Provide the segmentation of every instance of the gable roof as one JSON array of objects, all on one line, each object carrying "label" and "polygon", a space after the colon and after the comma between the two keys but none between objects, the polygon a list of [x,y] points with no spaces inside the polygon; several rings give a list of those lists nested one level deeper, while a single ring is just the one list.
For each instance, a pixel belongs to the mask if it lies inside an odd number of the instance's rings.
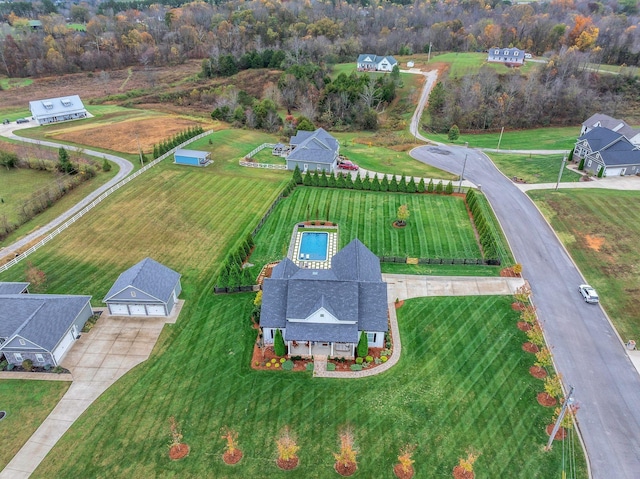
[{"label": "gable roof", "polygon": [[599,127],[607,128],[623,135],[628,139],[630,139],[639,134],[640,134],[640,130],[635,129],[623,120],[617,119],[601,113],[596,113],[582,123],[582,126],[591,129]]},{"label": "gable roof", "polygon": [[20,294],[26,291],[30,283],[26,282],[0,282],[0,295],[11,294]]},{"label": "gable roof", "polygon": [[295,146],[294,150],[288,155],[287,159],[298,161],[310,161],[331,164],[336,159],[339,148],[339,142],[321,127],[313,132],[303,131],[298,131],[295,136],[291,137],[290,144]]},{"label": "gable roof", "polygon": [[385,59],[392,64],[397,64],[397,60],[393,56],[389,55],[384,56],[380,56],[373,54],[360,54],[357,59],[357,63],[361,63],[378,64]]},{"label": "gable roof", "polygon": [[592,151],[598,151],[624,138],[624,136],[607,128],[601,127],[595,127],[577,139],[580,141],[587,141]]},{"label": "gable roof", "polygon": [[30,110],[33,116],[40,117],[45,117],[54,116],[58,114],[68,114],[85,111],[85,108],[78,95],[72,95],[70,96],[39,100],[29,102]]},{"label": "gable roof", "polygon": [[[301,340],[351,342],[357,342],[357,331],[387,331],[387,286],[382,280],[378,258],[357,239],[355,239],[332,257],[332,268],[320,270],[300,268],[287,258],[282,261],[273,269],[271,278],[264,279],[260,323],[261,327],[276,328],[286,328],[285,340]],[[343,323],[312,323],[304,320],[322,307]],[[345,328],[347,322],[355,322],[354,327]]]},{"label": "gable roof", "polygon": [[91,296],[52,295],[46,294],[14,294],[10,295],[0,295],[0,336],[9,338],[18,335],[51,352],[80,313],[90,302]]},{"label": "gable roof", "polygon": [[107,302],[114,296],[129,286],[133,287],[150,295],[165,303],[169,300],[181,275],[167,267],[148,257],[147,257],[132,267],[120,274],[118,278],[103,300],[103,302]]},{"label": "gable roof", "polygon": [[640,150],[626,138],[622,137],[620,140],[613,143],[598,151],[602,160],[606,166],[639,165],[640,165]]},{"label": "gable roof", "polygon": [[183,156],[192,158],[205,159],[210,156],[210,152],[206,151],[195,150],[183,149],[177,149],[174,154],[174,156]]}]

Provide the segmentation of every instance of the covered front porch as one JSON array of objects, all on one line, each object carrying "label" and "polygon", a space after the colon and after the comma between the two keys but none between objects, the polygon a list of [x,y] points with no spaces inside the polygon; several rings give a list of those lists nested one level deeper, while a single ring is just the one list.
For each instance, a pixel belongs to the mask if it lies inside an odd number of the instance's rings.
[{"label": "covered front porch", "polygon": [[313,341],[286,341],[289,356],[296,356],[307,357],[320,355],[330,357],[337,357],[351,359],[355,357],[355,352],[356,344],[352,343],[331,342]]}]

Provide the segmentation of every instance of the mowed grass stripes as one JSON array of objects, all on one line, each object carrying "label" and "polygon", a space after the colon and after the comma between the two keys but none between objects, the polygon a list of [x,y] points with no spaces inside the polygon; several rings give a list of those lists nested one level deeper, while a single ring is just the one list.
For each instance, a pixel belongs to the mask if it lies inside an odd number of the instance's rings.
[{"label": "mowed grass stripes", "polygon": [[[256,238],[257,247],[251,258],[251,262],[260,266],[268,262],[281,259],[286,254],[294,224],[308,220],[328,220],[339,224],[339,247],[341,248],[356,237],[377,255],[402,256],[430,258],[482,258],[463,199],[459,197],[451,196],[370,192],[351,190],[319,188],[299,186],[291,196],[280,203],[265,223]],[[398,208],[404,204],[408,205],[410,216],[407,227],[400,229],[393,227]]]},{"label": "mowed grass stripes", "polygon": [[[131,372],[100,397],[54,448],[33,477],[177,477],[236,478],[273,477],[335,478],[332,452],[338,451],[337,432],[342,425],[352,424],[360,452],[358,477],[391,477],[399,448],[406,443],[416,444],[415,465],[419,477],[451,477],[451,469],[470,446],[481,453],[475,467],[478,477],[561,477],[562,448],[558,445],[550,452],[541,451],[546,439],[543,427],[551,421],[552,410],[538,406],[534,395],[542,389],[542,382],[527,374],[534,358],[520,349],[525,337],[515,326],[518,314],[511,310],[509,297],[427,298],[408,300],[398,311],[404,353],[400,363],[381,375],[358,380],[315,379],[308,373],[251,371],[249,361],[256,333],[249,320],[254,294],[214,296],[205,291],[182,311],[189,319],[170,329],[162,340],[171,339],[171,347]],[[295,472],[282,472],[275,466],[275,437],[286,424],[298,435],[301,463]],[[172,463],[168,458],[168,417],[174,415],[180,423],[191,452],[187,459]],[[232,468],[221,461],[224,444],[219,431],[224,425],[237,429],[244,459]],[[578,457],[579,478],[585,478],[584,457]]]}]

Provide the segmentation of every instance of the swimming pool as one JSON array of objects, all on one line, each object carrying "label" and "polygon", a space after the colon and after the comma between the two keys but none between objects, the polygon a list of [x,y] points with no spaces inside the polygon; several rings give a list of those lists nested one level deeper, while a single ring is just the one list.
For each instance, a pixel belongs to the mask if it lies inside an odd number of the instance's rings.
[{"label": "swimming pool", "polygon": [[325,261],[327,258],[328,232],[303,232],[300,243],[299,252],[299,259],[304,260]]}]

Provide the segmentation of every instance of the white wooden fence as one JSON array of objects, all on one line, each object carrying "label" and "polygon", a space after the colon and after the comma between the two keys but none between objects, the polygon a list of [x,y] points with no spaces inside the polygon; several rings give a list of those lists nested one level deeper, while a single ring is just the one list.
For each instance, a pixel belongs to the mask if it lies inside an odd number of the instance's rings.
[{"label": "white wooden fence", "polygon": [[0,267],[0,274],[24,259],[57,236],[59,234],[78,220],[114,192],[132,180],[145,172],[175,152],[176,149],[184,147],[191,143],[212,133],[214,130],[210,130],[194,137],[177,146],[151,162],[136,172],[128,176],[110,188],[95,199],[39,241],[7,263]]},{"label": "white wooden fence", "polygon": [[[247,167],[256,168],[272,169],[285,170],[287,169],[286,165],[275,164],[259,163],[248,161],[244,161],[242,158],[239,162],[239,165]],[[243,158],[251,158],[264,149],[269,148],[273,149],[277,145],[269,143],[264,143],[253,150]]]}]

